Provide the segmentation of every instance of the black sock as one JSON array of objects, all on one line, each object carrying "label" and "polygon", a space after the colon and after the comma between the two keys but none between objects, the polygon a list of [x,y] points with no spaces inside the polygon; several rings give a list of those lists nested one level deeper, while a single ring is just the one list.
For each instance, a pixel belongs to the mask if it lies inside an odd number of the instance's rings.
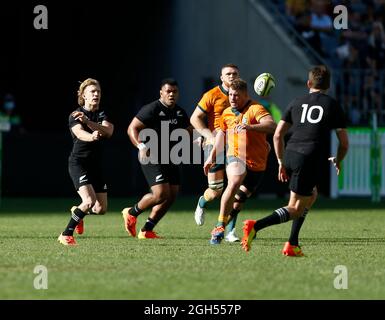
[{"label": "black sock", "polygon": [[158,221],[154,220],[156,219],[148,218],[144,226],[141,230],[142,231],[152,231],[153,229],[156,225]]},{"label": "black sock", "polygon": [[272,214],[262,219],[257,221],[254,226],[254,230],[258,231],[269,226],[286,222],[290,219],[290,215],[287,209],[285,208],[280,208],[276,210],[275,210]]},{"label": "black sock", "polygon": [[300,230],[308,212],[308,210],[309,209],[305,208],[304,212],[301,217],[297,218],[298,219],[293,220],[292,224],[291,233],[289,239],[289,243],[292,245],[298,246],[299,242],[299,240],[298,239]]},{"label": "black sock", "polygon": [[72,213],[71,218],[65,230],[62,234],[68,236],[72,236],[75,228],[78,224],[86,215],[87,214],[78,208],[75,208]]},{"label": "black sock", "polygon": [[130,214],[136,217],[140,215],[140,214],[144,211],[138,207],[138,204],[135,204],[131,209],[130,207],[129,214]]}]

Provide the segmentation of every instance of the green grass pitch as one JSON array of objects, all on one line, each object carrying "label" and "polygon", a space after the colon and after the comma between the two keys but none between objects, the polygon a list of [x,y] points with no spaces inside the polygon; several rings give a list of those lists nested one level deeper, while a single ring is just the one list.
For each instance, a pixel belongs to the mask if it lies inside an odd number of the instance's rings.
[{"label": "green grass pitch", "polygon": [[[104,216],[87,216],[85,220],[85,233],[77,237],[78,247],[64,247],[56,241],[69,219],[69,209],[79,199],[6,199],[2,202],[0,217],[0,299],[123,299],[127,300],[148,299],[186,300],[191,299],[251,300],[266,299],[385,299],[385,209],[382,203],[375,205],[364,199],[344,199],[340,200],[320,199],[308,215],[301,233],[301,244],[306,256],[302,258],[283,257],[280,251],[290,232],[291,222],[262,230],[257,237],[249,254],[243,251],[239,243],[232,244],[224,242],[218,246],[209,245],[210,232],[216,221],[219,202],[210,204],[205,223],[201,228],[195,225],[193,214],[197,198],[180,198],[155,229],[165,239],[141,240],[128,237],[124,229],[120,209],[133,203],[134,199],[109,199],[109,213]],[[287,203],[285,199],[275,200],[252,198],[238,219],[237,227],[238,235],[242,234],[242,219],[261,218]],[[34,281],[38,275],[33,272],[37,265],[46,266],[48,274],[47,289],[34,289]],[[347,289],[336,289],[334,283],[340,274],[335,272],[335,268],[340,265],[347,267]],[[142,227],[147,216],[146,211],[138,219],[138,227]]]}]

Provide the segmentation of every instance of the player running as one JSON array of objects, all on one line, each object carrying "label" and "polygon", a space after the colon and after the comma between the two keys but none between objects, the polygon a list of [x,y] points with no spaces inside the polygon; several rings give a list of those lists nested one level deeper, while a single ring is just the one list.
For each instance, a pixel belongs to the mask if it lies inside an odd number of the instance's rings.
[{"label": "player running", "polygon": [[229,99],[231,107],[225,109],[220,119],[220,129],[216,136],[214,147],[205,163],[204,170],[206,175],[215,164],[216,160],[216,153],[223,151],[225,138],[227,143],[226,154],[226,172],[228,183],[221,199],[220,212],[217,223],[211,234],[210,244],[214,245],[219,244],[224,237],[225,226],[234,218],[229,215],[235,212],[237,214],[241,211],[243,203],[256,191],[262,180],[267,163],[268,155],[270,147],[266,139],[267,134],[272,134],[276,128],[276,124],[267,110],[261,105],[250,99],[247,89],[247,83],[241,79],[236,79],[231,84],[229,90]]},{"label": "player running", "polygon": [[[191,128],[188,117],[184,109],[177,105],[177,101],[179,96],[179,88],[176,80],[171,78],[162,80],[160,88],[160,98],[142,107],[130,124],[127,131],[133,145],[139,149],[139,156],[143,173],[152,191],[144,195],[141,200],[131,207],[124,208],[122,212],[125,228],[128,234],[134,237],[136,236],[140,239],[152,239],[160,237],[153,230],[156,225],[166,213],[175,200],[180,186],[180,179],[179,164],[174,164],[171,159],[163,159],[161,154],[169,156],[172,149],[176,142],[171,141],[170,137],[174,130]],[[140,133],[148,128],[157,135],[157,145],[153,148],[141,137]],[[136,226],[137,218],[141,213],[151,207],[150,215],[137,236]]]},{"label": "player running", "polygon": [[[237,66],[233,64],[226,64],[221,69],[221,84],[204,93],[190,119],[191,124],[204,138],[203,146],[204,150],[204,154],[206,159],[212,149],[215,137],[219,129],[219,120],[224,110],[230,106],[228,98],[228,91],[231,84],[235,79],[239,78],[239,71]],[[218,155],[217,159],[222,158],[215,166],[211,167],[207,175],[208,181],[208,187],[199,198],[194,215],[196,224],[200,226],[204,224],[205,214],[205,210],[207,203],[221,197],[224,186],[224,170],[225,168],[223,156]],[[239,240],[235,232],[235,226],[237,215],[233,211],[233,218],[231,223],[228,227],[228,233],[226,237],[226,241],[234,242]]]},{"label": "player running", "polygon": [[[341,163],[348,151],[348,139],[345,116],[343,110],[339,105],[336,100],[325,94],[330,85],[330,73],[326,66],[316,66],[309,71],[307,85],[310,90],[308,94],[293,100],[288,107],[274,134],[274,147],[279,166],[278,173],[278,179],[283,182],[290,181],[289,186],[291,191],[288,205],[276,210],[270,215],[258,220],[244,220],[242,246],[245,251],[250,251],[252,241],[260,230],[269,226],[293,220],[292,231],[289,241],[285,243],[282,253],[287,256],[304,256],[298,242],[298,235],[305,218],[306,214],[316,199],[316,187],[322,175],[327,175],[324,164],[329,159],[333,163],[338,175]],[[325,151],[328,152],[328,142],[330,138],[330,132],[335,129],[339,144],[336,157],[324,158]],[[292,134],[284,149],[284,136],[291,127]]]},{"label": "player running", "polygon": [[104,214],[107,209],[107,185],[103,176],[102,164],[101,161],[102,157],[103,141],[112,136],[114,128],[113,124],[109,122],[106,113],[99,107],[101,96],[101,90],[99,82],[94,79],[88,78],[80,84],[78,92],[78,102],[80,107],[71,113],[69,117],[69,126],[73,141],[73,146],[68,163],[69,172],[75,188],[80,196],[82,201],[80,205],[71,207],[71,218],[67,226],[57,240],[62,244],[68,246],[77,245],[73,235],[74,230],[79,234],[84,233],[84,225],[83,218],[88,214]]}]

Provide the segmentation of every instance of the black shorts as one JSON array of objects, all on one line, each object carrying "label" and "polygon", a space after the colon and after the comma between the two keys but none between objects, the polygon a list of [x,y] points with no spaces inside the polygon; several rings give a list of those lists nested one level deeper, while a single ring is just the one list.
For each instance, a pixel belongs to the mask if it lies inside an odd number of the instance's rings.
[{"label": "black shorts", "polygon": [[264,175],[264,171],[252,171],[248,169],[247,168],[247,173],[245,178],[243,182],[242,183],[243,186],[245,186],[247,190],[253,193],[256,191],[261,184]]},{"label": "black shorts", "polygon": [[99,163],[94,163],[89,161],[74,159],[69,159],[68,166],[69,173],[75,188],[77,191],[82,186],[86,185],[91,184],[96,194],[97,193],[104,193],[108,191],[107,185],[102,172],[102,169]]},{"label": "black shorts", "polygon": [[180,185],[180,177],[179,166],[174,164],[154,164],[151,163],[147,164],[141,164],[142,171],[150,187],[160,184],[168,183],[171,185]]},{"label": "black shorts", "polygon": [[[210,173],[214,173],[218,171],[226,169],[225,168],[225,161],[224,152],[220,152],[216,157],[216,164],[211,168],[209,170]],[[207,159],[210,154],[212,149],[213,149],[213,145],[208,144],[203,148],[204,154],[204,161],[205,163]]]},{"label": "black shorts", "polygon": [[284,161],[283,165],[286,169],[287,174],[290,176],[289,186],[290,190],[301,196],[311,196],[313,189],[319,181],[320,174],[321,168],[321,161],[319,155],[306,155],[290,150],[285,150]]}]

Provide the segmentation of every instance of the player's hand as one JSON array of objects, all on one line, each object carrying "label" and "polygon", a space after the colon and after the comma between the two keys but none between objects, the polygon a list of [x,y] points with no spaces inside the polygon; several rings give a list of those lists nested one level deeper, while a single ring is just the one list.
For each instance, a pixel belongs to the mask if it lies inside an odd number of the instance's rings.
[{"label": "player's hand", "polygon": [[282,182],[287,182],[289,180],[289,176],[287,175],[285,167],[281,164],[279,164],[278,175],[278,180]]},{"label": "player's hand", "polygon": [[100,138],[101,137],[101,133],[97,130],[95,131],[93,131],[92,134],[92,141],[98,141]]},{"label": "player's hand", "polygon": [[74,120],[78,120],[83,123],[86,124],[89,119],[84,113],[84,112],[79,111],[73,111],[71,115],[76,119]]},{"label": "player's hand", "polygon": [[243,130],[248,130],[248,125],[244,124],[239,124],[234,128],[235,132],[239,133],[240,132]]},{"label": "player's hand", "polygon": [[202,146],[203,148],[203,142],[204,138],[201,136],[200,135],[197,139],[193,140],[193,144],[199,145],[197,146],[201,148]]},{"label": "player's hand", "polygon": [[337,176],[338,174],[339,176],[340,170],[340,163],[337,163],[336,161],[336,157],[329,157],[328,160],[333,164],[336,169]]},{"label": "player's hand", "polygon": [[209,138],[205,138],[203,141],[202,148],[207,148],[205,147],[209,146],[210,150],[212,149],[214,144],[215,144],[215,137],[211,137]]},{"label": "player's hand", "polygon": [[206,176],[207,176],[209,171],[215,164],[212,158],[212,157],[209,156],[205,163],[204,164],[203,169]]},{"label": "player's hand", "polygon": [[140,163],[143,164],[148,164],[149,162],[149,149],[145,148],[141,150],[140,149],[138,155]]}]

